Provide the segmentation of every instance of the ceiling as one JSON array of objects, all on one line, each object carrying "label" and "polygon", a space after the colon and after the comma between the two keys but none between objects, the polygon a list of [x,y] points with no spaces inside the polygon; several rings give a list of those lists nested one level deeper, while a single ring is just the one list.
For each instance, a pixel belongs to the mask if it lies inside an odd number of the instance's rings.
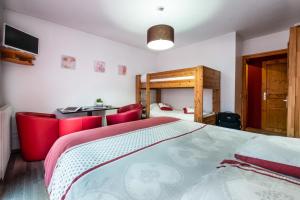
[{"label": "ceiling", "polygon": [[[116,41],[137,47],[146,48],[146,31],[152,25],[163,23],[169,24],[175,28],[175,47],[187,45],[230,32],[237,31],[242,38],[247,39],[286,29],[296,23],[300,22],[300,0],[4,0],[5,8],[21,13],[53,22],[100,36]],[[160,6],[164,6],[164,12],[158,11]]]}]

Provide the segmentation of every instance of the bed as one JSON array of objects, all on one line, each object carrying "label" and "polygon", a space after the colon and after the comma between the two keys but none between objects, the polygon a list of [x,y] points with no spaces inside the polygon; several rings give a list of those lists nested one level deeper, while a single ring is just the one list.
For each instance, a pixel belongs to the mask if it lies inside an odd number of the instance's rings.
[{"label": "bed", "polygon": [[142,103],[142,91],[144,90],[146,94],[146,102],[144,103],[146,108],[146,116],[150,118],[151,112],[150,108],[151,100],[151,94],[150,90],[156,90],[156,103],[161,103],[161,89],[188,88],[194,88],[194,121],[212,124],[215,124],[215,114],[207,116],[203,115],[203,89],[212,89],[212,107],[213,113],[220,112],[220,87],[221,73],[218,71],[208,67],[204,66],[197,66],[190,68],[185,68],[167,71],[144,74],[145,75],[136,75],[136,103]]},{"label": "bed", "polygon": [[154,200],[158,199],[171,200],[223,200],[236,199],[240,200],[247,199],[255,200],[264,199],[297,199],[300,195],[300,182],[298,178],[293,178],[242,162],[235,159],[235,151],[260,135],[257,134],[228,129],[167,117],[154,118],[83,131],[61,137],[52,147],[45,161],[45,183],[51,200],[73,200],[77,199],[86,200],[90,199],[109,200]]}]

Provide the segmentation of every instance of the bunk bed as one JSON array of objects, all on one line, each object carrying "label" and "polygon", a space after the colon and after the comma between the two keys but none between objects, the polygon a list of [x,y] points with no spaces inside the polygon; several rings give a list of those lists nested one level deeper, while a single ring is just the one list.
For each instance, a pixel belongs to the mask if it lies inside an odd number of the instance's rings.
[{"label": "bunk bed", "polygon": [[[142,91],[145,90],[146,97],[146,101],[145,105],[146,109],[146,116],[150,117],[151,90],[156,90],[156,101],[157,103],[161,102],[161,89],[193,88],[194,92],[194,121],[209,124],[215,124],[216,117],[216,113],[220,111],[220,72],[211,68],[203,66],[198,66],[196,67],[179,69],[168,71],[159,72],[146,74],[146,76],[136,75],[136,103],[142,103]],[[212,108],[213,114],[203,115],[203,89],[212,89],[213,93]]]}]

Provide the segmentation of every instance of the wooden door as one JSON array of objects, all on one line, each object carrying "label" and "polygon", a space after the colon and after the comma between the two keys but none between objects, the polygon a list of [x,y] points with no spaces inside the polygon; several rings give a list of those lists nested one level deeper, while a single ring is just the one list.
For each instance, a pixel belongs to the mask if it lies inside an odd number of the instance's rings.
[{"label": "wooden door", "polygon": [[267,61],[263,62],[262,75],[262,129],[269,131],[275,132],[286,136],[287,122],[287,94],[288,90],[287,75],[287,59],[279,59]]}]

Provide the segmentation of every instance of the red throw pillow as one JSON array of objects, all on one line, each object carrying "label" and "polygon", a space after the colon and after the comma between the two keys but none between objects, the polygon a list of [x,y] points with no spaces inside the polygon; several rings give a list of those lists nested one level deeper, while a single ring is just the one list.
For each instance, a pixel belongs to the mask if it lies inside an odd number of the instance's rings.
[{"label": "red throw pillow", "polygon": [[194,114],[194,108],[186,107],[184,107],[183,110],[185,114]]},{"label": "red throw pillow", "polygon": [[290,138],[275,136],[259,136],[250,140],[245,144],[240,147],[235,154],[235,158],[244,162],[258,166],[279,173],[295,177],[300,178],[300,156],[299,158],[300,150],[300,139],[296,138]]},{"label": "red throw pillow", "polygon": [[170,105],[162,103],[158,103],[159,108],[164,111],[173,111],[173,109]]},{"label": "red throw pillow", "polygon": [[272,171],[290,176],[298,178],[300,178],[300,167],[295,166],[271,161],[257,158],[239,155],[240,154],[235,154],[235,158],[244,162],[261,167]]}]

